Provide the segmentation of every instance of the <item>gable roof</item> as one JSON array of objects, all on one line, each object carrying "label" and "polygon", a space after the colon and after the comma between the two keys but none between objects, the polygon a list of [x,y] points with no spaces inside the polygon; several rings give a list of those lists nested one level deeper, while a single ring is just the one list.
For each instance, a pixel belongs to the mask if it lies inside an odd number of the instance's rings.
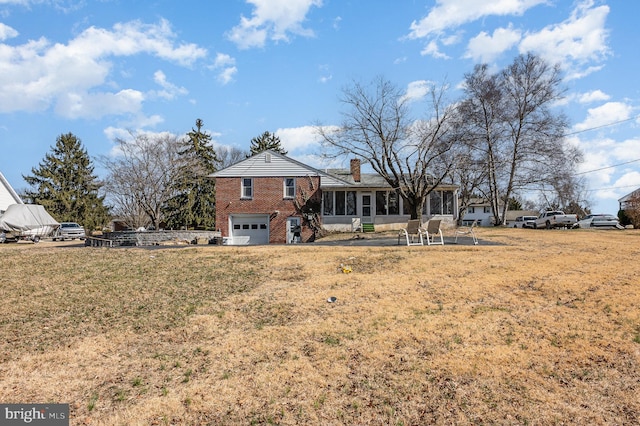
[{"label": "gable roof", "polygon": [[5,211],[9,205],[14,204],[23,204],[23,202],[19,196],[11,186],[2,173],[0,171],[0,210]]},{"label": "gable roof", "polygon": [[214,178],[235,177],[255,178],[258,177],[298,177],[315,176],[320,177],[321,182],[321,186],[329,185],[334,186],[350,186],[348,182],[342,180],[338,177],[329,174],[319,170],[286,156],[271,150],[266,150],[238,162],[230,166],[220,170],[209,176]]},{"label": "gable roof", "polygon": [[619,199],[618,200],[619,203],[624,203],[628,201],[632,198],[638,196],[640,193],[640,188],[637,189]]}]

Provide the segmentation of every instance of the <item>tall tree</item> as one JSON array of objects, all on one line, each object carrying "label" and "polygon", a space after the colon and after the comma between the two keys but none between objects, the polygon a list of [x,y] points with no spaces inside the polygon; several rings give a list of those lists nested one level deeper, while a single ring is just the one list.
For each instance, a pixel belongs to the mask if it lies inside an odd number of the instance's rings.
[{"label": "tall tree", "polygon": [[59,221],[72,221],[81,223],[89,232],[106,226],[110,219],[109,210],[104,203],[104,196],[98,195],[102,186],[94,174],[94,167],[90,158],[80,139],[71,133],[57,136],[56,143],[37,168],[32,168],[32,175],[22,176],[31,187],[24,195],[28,202],[42,205]]},{"label": "tall tree", "polygon": [[486,192],[489,196],[496,226],[506,222],[507,201],[515,191],[530,189],[532,185],[551,182],[559,176],[559,171],[572,169],[581,158],[579,150],[567,144],[563,138],[569,123],[564,115],[552,112],[552,105],[562,97],[560,66],[551,66],[538,56],[531,54],[519,55],[508,67],[496,74],[490,74],[487,65],[478,65],[465,79],[465,98],[460,105],[463,126],[470,151],[486,164],[487,169]]},{"label": "tall tree", "polygon": [[225,168],[230,166],[250,156],[247,152],[235,147],[225,146],[220,146],[216,151],[216,155],[220,162],[220,168]]},{"label": "tall tree", "polygon": [[173,135],[161,134],[162,135],[132,134],[132,139],[124,139],[120,138],[115,141],[117,146],[116,154],[112,156],[102,156],[100,160],[104,168],[108,171],[108,175],[104,182],[108,198],[113,203],[115,215],[126,223],[130,228],[149,227],[160,228],[160,224],[165,220],[163,209],[167,202],[174,194],[171,184],[177,176],[176,166],[179,146],[177,138]]},{"label": "tall tree", "polygon": [[178,165],[176,178],[172,183],[174,195],[167,202],[165,209],[167,225],[172,228],[178,228],[183,227],[212,229],[215,225],[215,181],[208,176],[216,171],[220,163],[212,143],[212,136],[202,130],[203,124],[202,119],[196,119],[196,128],[187,133],[187,138],[180,142],[180,149],[178,153]]},{"label": "tall tree", "polygon": [[453,106],[445,104],[445,87],[429,86],[428,93],[429,104],[426,117],[419,120],[411,119],[409,105],[411,99],[385,78],[379,77],[369,85],[363,85],[357,82],[343,90],[341,102],[345,105],[342,124],[336,129],[318,125],[316,129],[329,156],[353,155],[364,160],[393,188],[399,191],[413,220],[421,217],[425,201],[434,188],[450,176],[458,156],[456,152],[459,138],[455,124],[456,111]]},{"label": "tall tree", "polygon": [[266,150],[271,150],[279,153],[285,155],[287,154],[287,150],[286,152],[281,145],[281,141],[279,137],[267,131],[266,131],[261,135],[251,139],[250,154],[249,156],[251,156]]}]

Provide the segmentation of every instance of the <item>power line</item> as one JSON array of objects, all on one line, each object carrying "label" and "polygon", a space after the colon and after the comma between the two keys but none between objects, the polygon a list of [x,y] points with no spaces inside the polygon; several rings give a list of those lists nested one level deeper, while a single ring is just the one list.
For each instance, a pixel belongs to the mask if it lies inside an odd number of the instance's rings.
[{"label": "power line", "polygon": [[640,185],[623,185],[625,186],[620,186],[605,188],[590,189],[586,189],[586,191],[590,192],[597,191],[614,190],[618,189],[631,188],[636,188],[640,187]]},{"label": "power line", "polygon": [[626,162],[604,167],[597,169],[587,171],[578,173],[575,173],[576,176],[591,173],[608,169],[613,168],[632,163],[640,161],[640,159],[634,159],[636,160],[631,160]]},{"label": "power line", "polygon": [[593,127],[576,131],[569,133],[567,133],[563,136],[571,136],[577,134],[583,133],[589,131],[596,130],[601,128],[613,126],[619,124],[630,121],[640,118],[640,115],[636,115],[636,116],[621,120],[616,121]]}]

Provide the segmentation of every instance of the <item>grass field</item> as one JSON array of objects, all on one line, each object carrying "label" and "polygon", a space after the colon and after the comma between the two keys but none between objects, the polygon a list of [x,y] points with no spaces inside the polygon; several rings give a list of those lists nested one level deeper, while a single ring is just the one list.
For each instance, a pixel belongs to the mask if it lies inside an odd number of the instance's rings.
[{"label": "grass field", "polygon": [[3,273],[0,282],[0,403],[70,403],[72,425],[338,424],[589,424],[640,424],[640,231],[548,231],[547,230],[480,229],[480,239],[501,244],[488,246],[362,247],[300,245],[243,247],[199,246],[177,249],[105,249],[59,246],[53,243],[0,245]]}]

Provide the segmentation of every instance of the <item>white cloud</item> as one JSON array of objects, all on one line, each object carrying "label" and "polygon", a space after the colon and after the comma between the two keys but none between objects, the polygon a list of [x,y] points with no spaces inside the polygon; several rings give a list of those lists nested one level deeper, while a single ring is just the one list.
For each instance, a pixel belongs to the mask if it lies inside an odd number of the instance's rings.
[{"label": "white cloud", "polygon": [[117,24],[110,30],[91,27],[81,33],[67,44],[53,43],[44,38],[13,46],[4,43],[0,44],[0,92],[0,112],[27,111],[43,111],[53,106],[58,113],[71,118],[89,117],[94,118],[109,114],[128,114],[139,110],[144,97],[136,89],[122,89],[112,92],[104,90],[115,83],[107,80],[112,72],[111,58],[147,54],[185,66],[189,66],[206,55],[207,51],[194,44],[177,44],[168,22],[162,19],[158,24],[144,24],[138,21]]},{"label": "white cloud", "polygon": [[568,19],[559,24],[550,25],[538,32],[527,34],[523,39],[519,47],[521,52],[535,51],[553,63],[560,63],[570,69],[575,66],[605,59],[610,54],[607,42],[608,32],[605,28],[605,22],[609,12],[609,6],[593,7],[593,0],[586,0],[579,4]]},{"label": "white cloud", "polygon": [[433,87],[433,82],[425,80],[419,80],[411,82],[407,85],[407,89],[405,94],[402,98],[402,100],[411,102],[413,101],[417,101],[425,97]]},{"label": "white cloud", "polygon": [[408,37],[412,39],[419,39],[438,34],[458,27],[462,25],[482,18],[486,16],[496,15],[501,16],[515,15],[520,16],[529,9],[540,4],[547,3],[549,0],[497,0],[489,1],[467,0],[436,0],[436,5],[432,8],[427,16],[418,21],[414,21],[411,25]]},{"label": "white cloud", "polygon": [[606,94],[600,90],[595,90],[590,92],[581,94],[578,99],[579,102],[584,104],[589,103],[601,101],[605,101],[610,99],[610,96]]},{"label": "white cloud", "polygon": [[333,78],[329,65],[324,64],[326,65],[320,65],[319,68],[321,75],[319,79],[319,82],[324,84],[325,83],[329,82]]},{"label": "white cloud", "polygon": [[339,30],[340,29],[340,25],[342,20],[342,17],[338,16],[333,21],[333,27],[335,30]]},{"label": "white cloud", "polygon": [[162,87],[162,90],[150,92],[150,95],[168,100],[174,99],[179,95],[184,95],[188,94],[188,90],[183,87],[179,87],[171,83],[167,80],[166,75],[161,71],[159,70],[154,73],[154,80],[158,85]]},{"label": "white cloud", "polygon": [[3,41],[12,38],[16,37],[20,34],[15,29],[5,24],[0,22],[0,41]]},{"label": "white cloud", "polygon": [[241,16],[240,23],[228,32],[227,38],[233,42],[241,49],[245,49],[257,47],[263,47],[268,39],[274,41],[289,41],[289,34],[298,35],[308,37],[314,35],[313,31],[302,26],[307,14],[312,6],[322,7],[322,0],[245,0],[254,6],[251,18]]},{"label": "white cloud", "polygon": [[81,92],[69,93],[59,96],[55,109],[58,114],[64,117],[73,119],[80,118],[97,118],[109,115],[132,114],[140,111],[144,100],[144,96],[141,92],[130,89],[126,89],[115,93],[91,93]]},{"label": "white cloud", "polygon": [[314,126],[301,126],[303,127],[277,129],[275,135],[280,138],[283,148],[290,153],[294,152],[298,150],[311,151],[311,148],[320,146],[321,140]]},{"label": "white cloud", "polygon": [[440,59],[450,59],[450,57],[440,51],[436,40],[430,40],[432,41],[428,42],[424,49],[421,51],[421,55],[429,55],[435,58]]},{"label": "white cloud", "polygon": [[215,60],[213,65],[208,68],[218,71],[218,76],[217,78],[220,83],[224,85],[230,83],[237,72],[236,62],[234,58],[227,54],[217,53]]},{"label": "white cloud", "polygon": [[501,54],[516,45],[521,40],[521,32],[510,27],[506,28],[496,28],[491,36],[483,31],[469,41],[465,57],[473,59],[475,62],[486,63],[490,63]]},{"label": "white cloud", "polygon": [[620,102],[608,102],[598,107],[588,109],[587,118],[581,123],[576,124],[573,128],[577,131],[591,129],[615,123],[619,121],[630,119],[633,111],[633,107],[627,104]]}]

